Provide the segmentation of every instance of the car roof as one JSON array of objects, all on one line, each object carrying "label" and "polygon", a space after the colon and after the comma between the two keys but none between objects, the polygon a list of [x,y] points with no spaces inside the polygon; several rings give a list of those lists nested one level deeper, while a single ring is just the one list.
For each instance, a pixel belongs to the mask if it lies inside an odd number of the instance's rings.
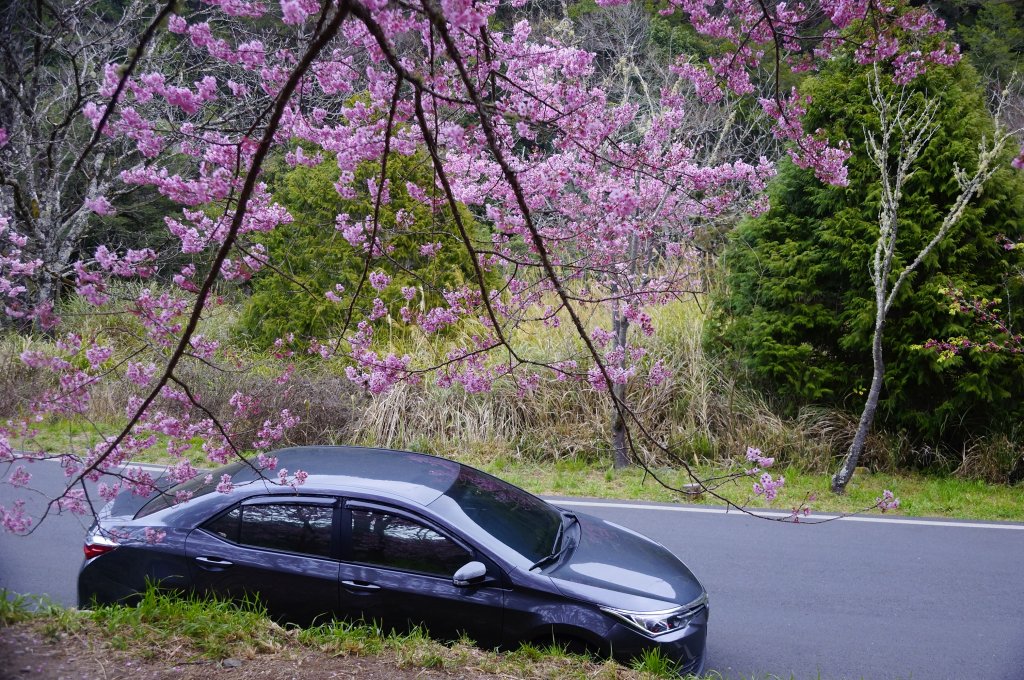
[{"label": "car roof", "polygon": [[[462,465],[453,461],[425,454],[385,449],[344,446],[302,446],[273,451],[268,456],[277,458],[276,470],[287,469],[289,477],[301,469],[309,476],[299,491],[341,491],[357,488],[401,496],[426,506],[449,489],[460,474]],[[232,475],[232,483],[239,484],[257,480],[261,475],[253,467],[245,465]],[[262,471],[262,476],[273,475],[268,471]]]}]

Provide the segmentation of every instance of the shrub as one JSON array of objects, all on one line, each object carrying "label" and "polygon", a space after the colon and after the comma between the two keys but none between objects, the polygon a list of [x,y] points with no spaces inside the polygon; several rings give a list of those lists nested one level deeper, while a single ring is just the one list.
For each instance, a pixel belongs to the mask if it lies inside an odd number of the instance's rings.
[{"label": "shrub", "polygon": [[[395,247],[384,253],[375,253],[367,267],[367,253],[359,239],[370,243],[372,228],[358,229],[359,224],[372,225],[376,195],[369,185],[380,176],[379,164],[365,163],[356,170],[356,195],[343,199],[335,188],[340,173],[334,160],[326,160],[313,167],[297,166],[273,179],[274,198],[288,209],[294,220],[261,237],[261,242],[275,266],[261,270],[251,282],[251,295],[246,302],[237,330],[241,339],[260,348],[269,346],[278,338],[293,332],[297,338],[328,338],[344,323],[351,305],[353,325],[367,316],[378,293],[362,278],[379,267],[391,274],[391,281],[381,299],[401,299],[397,292],[404,287],[416,287],[416,297],[407,304],[411,308],[427,309],[444,303],[440,292],[474,279],[475,273],[447,206],[432,210],[430,206],[410,196],[407,183],[417,186],[429,195],[434,182],[429,163],[424,157],[393,154],[388,160],[389,199],[380,206],[379,229],[400,234],[388,242]],[[420,252],[422,246],[440,243],[440,253],[429,258]],[[468,212],[463,208],[462,220],[473,228],[472,238],[481,235]],[[336,293],[338,283],[344,287],[341,303],[329,300],[326,293]],[[348,222],[336,225],[335,216],[347,213]],[[388,313],[397,317],[398,309],[388,309]]]}]

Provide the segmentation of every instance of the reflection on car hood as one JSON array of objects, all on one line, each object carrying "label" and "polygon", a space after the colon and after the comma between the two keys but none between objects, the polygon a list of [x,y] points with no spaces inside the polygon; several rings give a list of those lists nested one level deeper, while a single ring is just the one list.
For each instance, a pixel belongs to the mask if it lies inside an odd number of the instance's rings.
[{"label": "reflection on car hood", "polygon": [[546,573],[557,588],[567,596],[582,598],[608,606],[637,611],[657,611],[691,603],[705,593],[702,585],[687,567],[667,549],[652,540],[626,528],[589,515],[578,513],[579,524],[578,542],[567,558]]}]

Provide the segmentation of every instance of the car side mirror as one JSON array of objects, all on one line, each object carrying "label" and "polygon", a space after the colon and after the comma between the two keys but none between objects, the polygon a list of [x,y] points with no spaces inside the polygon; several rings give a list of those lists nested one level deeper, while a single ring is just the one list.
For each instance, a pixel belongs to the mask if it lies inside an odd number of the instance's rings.
[{"label": "car side mirror", "polygon": [[471,561],[457,570],[453,577],[453,582],[455,586],[462,587],[470,586],[486,577],[486,566],[482,563],[478,561]]}]

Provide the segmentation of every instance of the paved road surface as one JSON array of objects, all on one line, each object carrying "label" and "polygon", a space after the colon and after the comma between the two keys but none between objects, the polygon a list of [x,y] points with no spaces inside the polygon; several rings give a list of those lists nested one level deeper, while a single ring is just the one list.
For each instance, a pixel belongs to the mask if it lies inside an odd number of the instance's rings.
[{"label": "paved road surface", "polygon": [[[703,581],[711,597],[708,667],[729,679],[771,673],[800,680],[960,680],[1024,680],[1024,525],[917,521],[840,521],[817,526],[789,525],[696,507],[568,500],[557,501],[648,534],[681,556]],[[48,519],[28,538],[0,534],[0,586],[14,591],[46,594],[63,605],[75,603],[75,579],[81,560],[82,520],[65,515]],[[34,464],[34,487],[53,490],[62,478],[57,464]],[[0,505],[10,504],[11,489],[0,486]]]}]

